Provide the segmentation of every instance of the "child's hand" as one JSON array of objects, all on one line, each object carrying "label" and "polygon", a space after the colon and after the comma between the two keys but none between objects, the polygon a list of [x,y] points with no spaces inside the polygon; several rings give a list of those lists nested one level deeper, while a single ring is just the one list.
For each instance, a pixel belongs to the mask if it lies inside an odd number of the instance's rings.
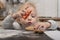
[{"label": "child's hand", "polygon": [[13,14],[12,15],[12,16],[14,19],[21,18],[21,14],[18,12]]},{"label": "child's hand", "polygon": [[39,24],[38,22],[34,28],[35,31],[42,32],[40,31],[44,32],[47,28],[49,28],[51,24],[47,22],[40,22]]}]

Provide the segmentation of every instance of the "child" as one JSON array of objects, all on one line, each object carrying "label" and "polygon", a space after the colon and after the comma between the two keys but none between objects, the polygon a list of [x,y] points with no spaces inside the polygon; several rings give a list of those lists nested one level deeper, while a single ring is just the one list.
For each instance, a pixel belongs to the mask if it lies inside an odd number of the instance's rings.
[{"label": "child", "polygon": [[[14,14],[10,15],[9,15],[3,20],[3,24],[2,25],[4,29],[11,29],[15,28],[13,29],[25,30],[25,28],[29,26],[33,26],[34,30],[38,30],[45,31],[47,29],[56,29],[57,27],[57,26],[56,22],[52,20],[48,20],[47,22],[41,22],[37,21],[37,15],[35,6],[31,3],[27,2],[23,5],[22,5],[21,9],[17,10],[19,11]],[[30,13],[29,15],[27,14]]]}]

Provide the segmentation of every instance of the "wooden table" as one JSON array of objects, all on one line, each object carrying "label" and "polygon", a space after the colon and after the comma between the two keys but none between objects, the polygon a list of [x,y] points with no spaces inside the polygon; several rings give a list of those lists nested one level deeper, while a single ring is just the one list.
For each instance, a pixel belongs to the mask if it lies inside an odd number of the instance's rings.
[{"label": "wooden table", "polygon": [[56,17],[38,17],[38,18],[40,21],[44,21],[51,20],[60,21],[60,18]]}]

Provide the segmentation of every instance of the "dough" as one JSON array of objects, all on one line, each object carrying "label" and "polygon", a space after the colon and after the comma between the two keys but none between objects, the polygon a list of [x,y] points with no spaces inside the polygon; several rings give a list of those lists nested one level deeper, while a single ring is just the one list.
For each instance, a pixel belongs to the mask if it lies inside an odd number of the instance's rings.
[{"label": "dough", "polygon": [[25,28],[27,31],[34,31],[34,27],[33,26],[30,26]]},{"label": "dough", "polygon": [[36,33],[43,33],[43,31],[39,30],[35,30],[33,26],[30,26],[25,28],[27,31],[34,31]]}]

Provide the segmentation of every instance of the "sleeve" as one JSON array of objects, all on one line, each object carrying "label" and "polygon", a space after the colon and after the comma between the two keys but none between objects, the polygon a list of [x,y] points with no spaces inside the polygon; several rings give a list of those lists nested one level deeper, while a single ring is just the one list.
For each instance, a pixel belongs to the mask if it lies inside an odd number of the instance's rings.
[{"label": "sleeve", "polygon": [[57,21],[51,20],[49,20],[47,21],[51,23],[51,27],[47,29],[56,29],[58,26],[56,22]]},{"label": "sleeve", "polygon": [[13,24],[14,29],[18,30],[22,30],[21,25],[17,22],[15,21]]},{"label": "sleeve", "polygon": [[10,16],[12,15],[8,15],[3,21],[2,26],[4,29],[12,29],[13,27],[13,25],[12,25],[14,21],[14,19]]}]

